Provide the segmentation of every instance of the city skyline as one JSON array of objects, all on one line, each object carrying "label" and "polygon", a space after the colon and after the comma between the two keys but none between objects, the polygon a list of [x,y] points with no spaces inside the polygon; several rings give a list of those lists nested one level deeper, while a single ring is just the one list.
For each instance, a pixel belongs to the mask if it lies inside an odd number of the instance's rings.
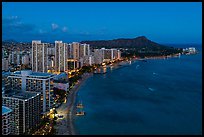
[{"label": "city skyline", "polygon": [[74,2],[70,3],[49,2],[37,3],[13,3],[3,2],[2,43],[2,135],[126,135],[202,135],[202,46],[202,20],[201,3],[177,3],[145,2],[129,3],[125,2],[109,3],[102,2],[98,3],[89,2],[85,3]]},{"label": "city skyline", "polygon": [[[48,2],[32,3],[20,2],[16,3],[10,2],[3,2],[3,9],[2,11],[3,15],[2,20],[3,36],[3,40],[12,39],[24,42],[31,42],[33,39],[51,42],[57,40],[61,40],[65,42],[81,41],[86,40],[105,40],[121,38],[132,38],[143,35],[159,43],[169,43],[182,44],[189,43],[202,44],[202,7],[201,2],[176,3],[168,2],[163,3],[161,2],[148,2],[124,3],[118,2],[113,3],[101,2],[97,3],[91,2],[86,2],[56,3]],[[38,10],[33,10],[31,6],[37,7]]]}]

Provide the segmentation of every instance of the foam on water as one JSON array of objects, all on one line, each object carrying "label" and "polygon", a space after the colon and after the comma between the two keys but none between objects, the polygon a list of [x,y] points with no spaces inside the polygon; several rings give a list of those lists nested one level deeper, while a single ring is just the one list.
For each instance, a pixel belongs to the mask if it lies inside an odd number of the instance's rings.
[{"label": "foam on water", "polygon": [[151,91],[156,91],[152,88],[147,88]]}]

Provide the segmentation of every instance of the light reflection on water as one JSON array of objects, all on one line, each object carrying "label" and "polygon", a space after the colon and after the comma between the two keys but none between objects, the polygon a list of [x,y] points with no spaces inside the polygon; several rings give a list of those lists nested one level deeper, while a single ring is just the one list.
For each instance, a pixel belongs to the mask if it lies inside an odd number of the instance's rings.
[{"label": "light reflection on water", "polygon": [[[157,60],[149,60],[145,62],[138,61],[134,62],[128,67],[115,67],[107,69],[108,73],[99,75],[95,75],[87,80],[85,84],[82,85],[79,91],[82,100],[85,107],[84,109],[87,115],[84,117],[77,117],[75,121],[76,129],[80,134],[201,134],[202,109],[201,72],[202,74],[201,61],[201,55],[196,55],[194,56],[183,56],[179,59]],[[138,64],[140,66],[136,68]]]}]

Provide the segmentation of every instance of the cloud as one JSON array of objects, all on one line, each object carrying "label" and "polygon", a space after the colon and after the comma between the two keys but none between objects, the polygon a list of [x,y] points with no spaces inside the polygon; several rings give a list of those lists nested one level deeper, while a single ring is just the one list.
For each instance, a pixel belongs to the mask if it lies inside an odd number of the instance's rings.
[{"label": "cloud", "polygon": [[50,25],[52,26],[52,30],[55,30],[59,28],[59,26],[57,24],[53,23]]},{"label": "cloud", "polygon": [[14,20],[18,19],[18,16],[9,16],[8,19],[13,20],[14,18]]},{"label": "cloud", "polygon": [[36,27],[34,24],[27,24],[22,22],[21,19],[16,16],[9,16],[11,17],[3,18],[2,21],[2,28],[4,33],[25,33],[33,31]]},{"label": "cloud", "polygon": [[47,32],[47,31],[40,29],[39,28],[39,33],[42,34],[46,34]]},{"label": "cloud", "polygon": [[27,38],[31,36],[32,34],[37,33],[37,29],[36,25],[23,22],[22,19],[17,16],[10,16],[8,17],[2,18],[2,35],[3,33],[2,37],[5,41],[5,39],[9,39],[11,38],[16,40],[19,39],[20,41]]},{"label": "cloud", "polygon": [[[48,26],[40,24],[28,23],[27,23],[21,18],[17,16],[8,16],[10,17],[6,17],[2,18],[2,39],[5,40],[9,39],[13,39],[17,41],[26,41],[28,42],[34,39],[38,39],[48,41],[53,41],[57,39],[61,39],[67,41],[67,40],[72,40],[74,41],[82,39],[87,39],[88,37],[92,37],[94,36],[93,33],[92,33],[88,31],[83,31],[73,32],[69,31],[67,26],[65,25],[62,27],[55,23],[48,24]],[[70,38],[68,39],[67,38],[67,34],[69,34]],[[50,27],[51,24],[51,29]]]},{"label": "cloud", "polygon": [[10,16],[2,19],[3,23],[3,25],[10,25],[18,23],[20,24],[21,21],[19,20],[21,19],[16,16]]},{"label": "cloud", "polygon": [[63,32],[67,32],[68,28],[67,27],[63,27],[62,30]]}]

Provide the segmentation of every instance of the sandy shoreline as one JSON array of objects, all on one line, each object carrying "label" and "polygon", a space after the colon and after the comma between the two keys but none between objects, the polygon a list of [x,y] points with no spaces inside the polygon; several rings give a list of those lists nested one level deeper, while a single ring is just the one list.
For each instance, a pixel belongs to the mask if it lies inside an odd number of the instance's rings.
[{"label": "sandy shoreline", "polygon": [[73,103],[70,109],[68,120],[69,119],[68,123],[69,121],[70,127],[71,135],[75,135],[76,133],[74,126],[74,124],[73,119],[75,115],[75,111],[74,111],[75,109],[76,95],[80,87],[89,77],[93,75],[93,73],[85,73],[87,74],[83,75],[82,79],[79,80],[79,84],[78,82],[73,89],[72,88],[70,92],[74,94],[73,96],[73,100],[72,103]]},{"label": "sandy shoreline", "polygon": [[93,75],[93,73],[87,73],[82,76],[82,77],[74,87],[70,90],[70,94],[67,97],[67,102],[66,104],[62,104],[57,110],[57,113],[59,110],[59,114],[63,114],[64,115],[64,119],[60,120],[57,120],[57,126],[55,127],[56,129],[56,135],[75,135],[76,133],[74,126],[73,117],[74,119],[75,113],[75,108],[76,94],[81,85],[85,82],[85,80],[89,78],[89,77]]},{"label": "sandy shoreline", "polygon": [[[75,109],[76,95],[80,87],[89,77],[93,75],[93,73],[85,73],[87,74],[83,74],[82,79],[80,79],[76,85],[70,91],[69,95],[67,97],[67,102],[66,104],[62,104],[57,110],[58,112],[62,111],[62,114],[64,114],[64,119],[60,120],[57,120],[56,133],[56,135],[75,135],[77,134],[75,129],[74,125]],[[156,57],[136,58],[132,58],[128,61],[121,61],[117,63],[116,63],[112,66],[117,66],[122,64],[120,63],[125,63],[122,65],[129,63],[129,61],[139,61],[151,59],[167,59],[166,57],[162,56],[158,56]],[[177,56],[171,56],[171,58],[174,57],[179,57]],[[110,67],[109,65],[106,67]]]}]

